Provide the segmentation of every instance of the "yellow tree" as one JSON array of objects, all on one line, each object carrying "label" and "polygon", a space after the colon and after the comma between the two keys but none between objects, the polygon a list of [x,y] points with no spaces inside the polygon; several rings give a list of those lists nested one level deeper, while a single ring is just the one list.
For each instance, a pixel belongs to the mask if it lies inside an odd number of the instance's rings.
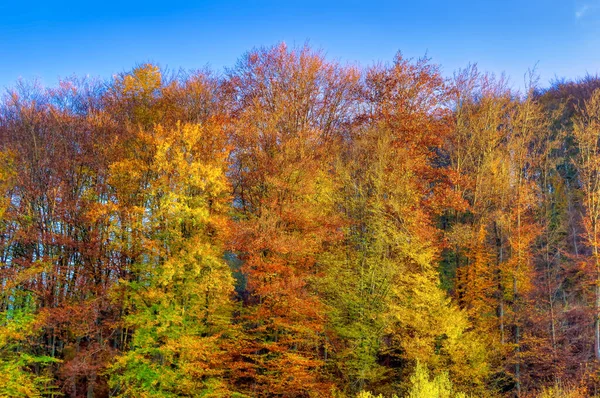
[{"label": "yellow tree", "polygon": [[600,245],[600,152],[598,143],[600,128],[600,90],[596,90],[574,118],[573,132],[579,152],[575,165],[577,169],[582,192],[585,212],[584,217],[585,236],[590,252],[590,268],[591,282],[594,287],[594,316],[593,320],[594,338],[594,354],[597,360],[600,360],[600,255],[599,251]]},{"label": "yellow tree", "polygon": [[[453,80],[450,101],[454,116],[453,130],[445,142],[445,147],[448,152],[450,165],[455,181],[454,190],[468,204],[466,209],[453,209],[444,217],[448,240],[451,245],[446,252],[445,266],[455,270],[456,280],[453,289],[460,305],[466,309],[477,327],[488,332],[499,329],[501,335],[504,328],[504,304],[497,293],[499,286],[497,275],[498,263],[502,263],[506,257],[503,246],[504,239],[498,235],[499,230],[493,226],[500,217],[498,212],[505,200],[505,143],[514,107],[510,93],[503,79],[496,79],[492,76],[479,73],[476,66],[472,65],[456,74]],[[500,314],[498,321],[494,320],[496,311]]]},{"label": "yellow tree", "polygon": [[228,216],[231,189],[226,176],[229,155],[225,115],[216,104],[216,80],[201,73],[166,83],[159,69],[153,65],[142,65],[131,72],[118,77],[104,99],[112,118],[106,123],[114,132],[115,142],[107,179],[111,189],[110,201],[97,211],[109,214],[112,250],[120,254],[121,270],[119,283],[113,288],[114,302],[123,306],[124,319],[120,326],[119,347],[124,351],[112,367],[110,384],[120,396],[160,396],[185,395],[222,396],[228,392],[223,373],[225,359],[223,345],[226,340],[232,307],[233,281],[230,270],[224,259],[224,247],[229,235]]},{"label": "yellow tree", "polygon": [[[521,374],[523,325],[531,320],[526,315],[535,274],[533,266],[535,244],[540,230],[537,221],[539,195],[538,184],[540,151],[545,147],[549,129],[547,118],[536,98],[535,87],[531,86],[524,98],[520,98],[505,87],[503,81],[479,73],[472,65],[455,77],[453,94],[454,130],[446,144],[449,152],[451,165],[459,182],[453,187],[468,203],[467,212],[454,212],[447,220],[450,227],[447,235],[452,246],[456,273],[456,295],[461,305],[465,307],[477,328],[485,334],[494,348],[493,355],[498,381],[505,388],[521,388]],[[508,372],[508,377],[503,377],[504,369]]]},{"label": "yellow tree", "polygon": [[132,265],[138,278],[126,285],[132,314],[125,319],[127,326],[134,329],[130,350],[123,354],[112,368],[112,383],[121,396],[172,396],[172,394],[194,396],[223,396],[228,390],[223,381],[224,354],[219,344],[230,324],[233,277],[223,257],[223,246],[228,230],[227,214],[230,190],[226,175],[228,151],[222,122],[217,117],[200,124],[180,124],[171,130],[156,125],[152,136],[154,158],[151,167],[152,178],[147,185],[145,215],[142,224],[142,242],[144,251],[139,261]]}]

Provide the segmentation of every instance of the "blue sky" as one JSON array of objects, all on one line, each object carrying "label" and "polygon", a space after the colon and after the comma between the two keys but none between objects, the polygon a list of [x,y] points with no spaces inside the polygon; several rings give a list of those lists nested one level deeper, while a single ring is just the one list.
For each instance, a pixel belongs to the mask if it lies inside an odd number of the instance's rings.
[{"label": "blue sky", "polygon": [[516,87],[522,86],[523,74],[537,63],[542,85],[555,76],[572,78],[589,73],[600,73],[600,0],[496,0],[462,1],[457,0],[373,1],[184,1],[172,0],[152,1],[100,0],[92,1],[28,1],[0,0],[0,87],[10,86],[20,77],[29,80],[37,77],[44,85],[54,85],[59,78],[75,74],[96,76],[104,78],[129,69],[138,63],[150,61],[171,69],[196,69],[207,65],[218,71],[233,65],[240,55],[255,46],[271,45],[283,40],[290,45],[308,42],[314,47],[323,49],[329,57],[340,61],[367,65],[377,61],[390,61],[398,49],[411,58],[426,54],[441,65],[446,76],[470,62],[477,62],[481,70],[507,73]]}]

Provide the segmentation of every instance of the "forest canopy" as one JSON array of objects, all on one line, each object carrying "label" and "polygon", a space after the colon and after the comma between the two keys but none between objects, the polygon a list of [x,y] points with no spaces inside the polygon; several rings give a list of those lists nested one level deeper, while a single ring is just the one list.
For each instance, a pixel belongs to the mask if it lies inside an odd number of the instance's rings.
[{"label": "forest canopy", "polygon": [[506,79],[468,66],[447,78],[430,59],[407,59],[399,52],[391,62],[370,67],[349,66],[328,60],[321,51],[282,44],[251,50],[222,75],[209,70],[169,73],[153,64],[141,64],[108,80],[69,78],[50,88],[21,81],[0,99],[0,396],[13,397],[503,397],[588,397],[598,393],[600,380],[600,78],[591,75],[575,81],[557,80],[548,87],[539,86],[534,73],[528,73],[524,90],[513,90]]}]

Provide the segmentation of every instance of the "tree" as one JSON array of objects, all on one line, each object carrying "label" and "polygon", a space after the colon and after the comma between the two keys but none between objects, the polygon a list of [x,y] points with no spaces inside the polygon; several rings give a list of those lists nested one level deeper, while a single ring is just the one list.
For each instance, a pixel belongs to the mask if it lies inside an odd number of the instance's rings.
[{"label": "tree", "polygon": [[437,69],[424,60],[412,63],[398,55],[393,65],[386,68],[373,68],[367,72],[362,95],[365,113],[359,115],[346,151],[342,156],[344,184],[339,206],[349,219],[344,244],[332,261],[330,278],[337,278],[327,295],[332,298],[335,329],[339,337],[339,370],[348,380],[348,390],[367,389],[389,393],[397,389],[396,380],[406,372],[406,362],[419,360],[436,369],[449,367],[453,377],[468,388],[480,388],[486,375],[485,355],[478,341],[468,330],[466,315],[453,306],[440,288],[437,261],[441,244],[440,235],[434,224],[435,215],[446,205],[455,205],[449,177],[439,163],[438,150],[447,131],[448,111],[438,105],[444,101],[446,89]]},{"label": "tree", "polygon": [[334,182],[330,173],[333,151],[351,99],[351,92],[356,80],[354,72],[326,62],[321,55],[307,48],[291,49],[281,44],[275,47],[251,51],[243,57],[230,75],[229,82],[232,91],[235,122],[232,135],[234,145],[232,179],[235,191],[236,231],[234,247],[243,262],[242,269],[247,279],[247,289],[244,294],[244,311],[240,318],[246,335],[240,354],[238,383],[254,396],[307,396],[328,395],[331,384],[322,372],[326,351],[325,330],[326,314],[323,300],[317,293],[315,282],[324,272],[316,257],[339,239],[339,218],[334,212],[331,198]]},{"label": "tree", "polygon": [[126,290],[132,313],[126,317],[126,325],[134,330],[130,349],[119,358],[110,370],[113,375],[111,384],[121,396],[221,396],[229,391],[223,379],[223,363],[225,356],[218,342],[229,334],[233,281],[230,270],[223,257],[223,246],[228,229],[227,216],[230,189],[225,175],[228,155],[224,131],[218,117],[199,125],[183,124],[171,131],[156,125],[153,136],[154,158],[151,168],[152,179],[147,185],[145,217],[142,227],[144,253],[133,267],[138,277],[127,284]]},{"label": "tree", "polygon": [[590,264],[591,284],[594,288],[594,354],[597,360],[600,360],[600,259],[599,255],[600,235],[600,157],[598,149],[598,131],[600,127],[600,90],[595,90],[589,100],[585,101],[584,105],[579,114],[575,116],[573,133],[579,149],[579,157],[575,163],[578,173],[582,191],[585,211],[583,222],[585,227],[585,235],[587,244],[590,250]]}]

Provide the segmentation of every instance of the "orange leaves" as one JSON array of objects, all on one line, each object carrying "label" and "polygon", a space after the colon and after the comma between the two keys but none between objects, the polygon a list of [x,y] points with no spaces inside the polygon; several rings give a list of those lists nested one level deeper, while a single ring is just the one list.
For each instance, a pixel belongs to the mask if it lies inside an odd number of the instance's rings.
[{"label": "orange leaves", "polygon": [[[333,161],[332,144],[337,140],[335,126],[336,112],[343,112],[347,94],[343,92],[350,84],[343,78],[353,73],[325,61],[321,55],[306,48],[289,50],[284,45],[248,53],[230,77],[229,83],[238,96],[235,106],[233,183],[240,214],[234,245],[244,262],[243,269],[248,278],[248,300],[243,319],[248,334],[256,348],[264,346],[271,354],[260,355],[258,367],[268,377],[250,376],[275,395],[285,387],[289,396],[306,396],[308,391],[328,389],[318,370],[322,364],[318,349],[323,343],[321,334],[324,329],[324,308],[312,282],[317,273],[317,257],[326,244],[335,242],[339,235],[335,228],[339,220],[332,212],[334,181],[330,172]],[[252,394],[260,394],[260,389],[253,390]],[[335,102],[331,96],[340,96]]]},{"label": "orange leaves", "polygon": [[[600,94],[595,94],[575,119],[573,135],[558,133],[536,90],[523,97],[508,89],[505,79],[481,74],[472,66],[447,81],[428,59],[408,60],[397,54],[392,64],[361,70],[327,61],[322,52],[282,45],[249,51],[223,78],[205,71],[165,76],[156,65],[144,64],[114,78],[106,87],[72,79],[49,91],[36,87],[9,95],[0,111],[0,286],[0,304],[8,326],[0,334],[10,344],[0,348],[0,360],[52,356],[65,361],[43,368],[67,394],[130,396],[249,396],[324,397],[332,395],[332,386],[350,397],[363,388],[386,394],[407,386],[404,377],[417,360],[436,372],[447,372],[457,387],[480,397],[487,377],[495,389],[519,389],[582,373],[580,364],[590,363],[590,293],[596,293],[600,235],[598,138]],[[38,322],[24,331],[12,317],[23,310]],[[43,367],[14,365],[17,378]],[[583,255],[589,258],[577,269],[572,262]]]},{"label": "orange leaves", "polygon": [[450,242],[463,250],[462,254],[468,257],[468,263],[457,270],[457,295],[459,304],[465,307],[475,323],[479,322],[479,317],[483,314],[492,314],[495,310],[495,304],[492,297],[496,288],[494,281],[495,258],[488,246],[488,234],[485,223],[478,230],[474,230],[467,226],[455,225],[452,233]]}]

